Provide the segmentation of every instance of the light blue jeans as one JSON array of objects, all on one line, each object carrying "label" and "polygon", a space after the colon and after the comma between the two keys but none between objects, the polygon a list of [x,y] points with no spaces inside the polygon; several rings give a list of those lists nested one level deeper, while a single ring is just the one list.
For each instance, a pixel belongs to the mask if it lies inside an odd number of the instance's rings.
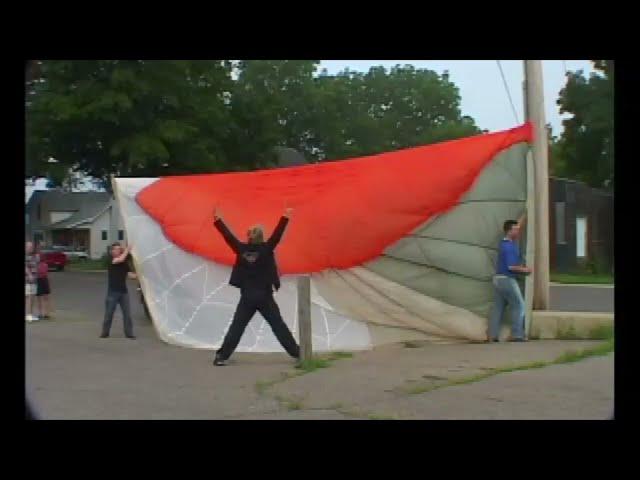
[{"label": "light blue jeans", "polygon": [[494,276],[493,283],[495,290],[495,298],[489,322],[489,338],[494,339],[499,337],[501,321],[506,305],[509,305],[511,316],[511,337],[520,339],[524,338],[525,303],[517,281],[514,278],[505,276]]}]

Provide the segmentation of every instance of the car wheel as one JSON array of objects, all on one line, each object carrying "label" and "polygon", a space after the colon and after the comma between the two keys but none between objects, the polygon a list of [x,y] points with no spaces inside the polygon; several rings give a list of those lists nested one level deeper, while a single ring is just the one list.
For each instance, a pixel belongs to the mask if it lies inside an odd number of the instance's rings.
[{"label": "car wheel", "polygon": [[57,271],[64,271],[64,265],[59,265],[57,269]]}]

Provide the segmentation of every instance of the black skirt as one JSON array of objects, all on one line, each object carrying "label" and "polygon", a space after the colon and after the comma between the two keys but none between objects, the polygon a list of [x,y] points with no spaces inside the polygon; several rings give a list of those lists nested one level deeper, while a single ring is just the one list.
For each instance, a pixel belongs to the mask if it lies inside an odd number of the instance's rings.
[{"label": "black skirt", "polygon": [[37,291],[36,296],[50,295],[50,287],[48,278],[38,278],[37,281]]}]

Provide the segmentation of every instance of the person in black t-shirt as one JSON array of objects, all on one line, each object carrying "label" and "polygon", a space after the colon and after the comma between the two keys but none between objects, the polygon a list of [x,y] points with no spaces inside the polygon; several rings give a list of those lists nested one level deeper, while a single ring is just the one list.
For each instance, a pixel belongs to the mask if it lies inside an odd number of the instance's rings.
[{"label": "person in black t-shirt", "polygon": [[262,226],[253,226],[247,233],[247,243],[239,242],[221,219],[220,212],[216,209],[214,216],[214,225],[220,232],[228,245],[237,255],[229,283],[241,290],[241,297],[231,324],[220,349],[216,352],[213,363],[217,366],[223,366],[237,346],[243,333],[254,314],[258,311],[269,324],[275,335],[288,354],[294,358],[299,360],[299,346],[282,318],[280,311],[273,297],[273,291],[279,289],[280,285],[278,271],[274,255],[274,250],[282,237],[291,213],[291,209],[287,209],[270,238],[265,242]]},{"label": "person in black t-shirt", "polygon": [[108,268],[108,286],[105,315],[100,338],[105,338],[109,337],[114,312],[119,303],[123,314],[124,332],[127,338],[134,339],[133,328],[130,311],[130,303],[126,283],[127,275],[131,278],[137,278],[136,274],[132,272],[128,260],[130,247],[123,248],[118,242],[112,244],[111,249],[111,262]]}]

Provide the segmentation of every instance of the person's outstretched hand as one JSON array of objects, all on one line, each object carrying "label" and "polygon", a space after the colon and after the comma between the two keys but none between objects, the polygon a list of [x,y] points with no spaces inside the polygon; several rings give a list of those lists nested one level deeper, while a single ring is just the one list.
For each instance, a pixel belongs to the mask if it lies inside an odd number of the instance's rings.
[{"label": "person's outstretched hand", "polygon": [[222,218],[221,216],[221,212],[217,206],[214,209],[214,221],[220,220]]},{"label": "person's outstretched hand", "polygon": [[290,218],[293,211],[293,209],[291,208],[286,208],[285,210],[284,217],[289,218]]}]

